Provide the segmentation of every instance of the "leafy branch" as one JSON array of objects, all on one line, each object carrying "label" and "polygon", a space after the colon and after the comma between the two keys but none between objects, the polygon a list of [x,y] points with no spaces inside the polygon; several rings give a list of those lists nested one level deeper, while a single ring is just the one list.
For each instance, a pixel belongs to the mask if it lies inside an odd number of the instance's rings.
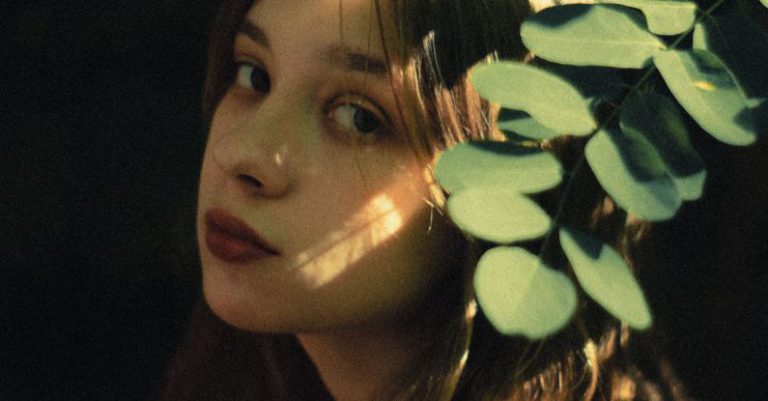
[{"label": "leafy branch", "polygon": [[[743,146],[755,142],[757,134],[750,107],[756,102],[747,98],[730,69],[709,49],[707,26],[701,22],[725,3],[719,0],[702,13],[692,1],[668,0],[601,0],[594,3],[550,7],[528,18],[520,28],[524,44],[540,58],[553,64],[545,68],[506,59],[479,65],[471,70],[472,81],[481,96],[502,106],[498,124],[511,141],[471,142],[455,146],[442,155],[435,170],[439,182],[450,194],[447,206],[450,217],[468,234],[499,245],[488,250],[479,260],[474,280],[477,298],[487,317],[501,333],[541,339],[563,328],[575,313],[578,294],[569,276],[546,265],[543,258],[550,249],[555,230],[559,235],[559,242],[583,291],[613,315],[635,329],[647,329],[653,321],[642,290],[619,253],[592,233],[562,225],[563,212],[573,193],[576,171],[588,165],[603,188],[619,208],[643,220],[660,221],[674,217],[683,202],[701,198],[707,173],[703,161],[690,142],[684,111],[706,132],[726,144]],[[560,161],[535,143],[566,135],[585,137],[587,144],[566,183],[553,218],[528,196],[560,185],[564,174]],[[618,87],[615,69],[644,69],[640,79],[615,101],[616,95],[605,88]],[[538,256],[510,244],[544,237]],[[675,100],[648,86],[657,71]],[[606,117],[596,121],[597,108],[607,101],[616,105]],[[693,48],[680,47],[693,32]],[[660,36],[675,36],[668,46]]]}]

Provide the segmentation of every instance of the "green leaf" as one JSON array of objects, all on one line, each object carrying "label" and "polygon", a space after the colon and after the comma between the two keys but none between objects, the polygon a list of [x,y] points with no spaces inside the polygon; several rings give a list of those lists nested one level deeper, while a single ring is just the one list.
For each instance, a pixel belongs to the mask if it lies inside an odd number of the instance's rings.
[{"label": "green leaf", "polygon": [[503,187],[525,193],[533,193],[554,187],[560,182],[562,175],[561,165],[553,155],[543,150],[530,148],[506,142],[464,142],[449,149],[440,155],[435,170],[436,177],[441,186],[450,193],[469,187]]},{"label": "green leaf", "polygon": [[547,70],[561,77],[573,85],[585,99],[589,106],[590,110],[594,112],[601,102],[618,103],[623,98],[625,83],[622,79],[620,73],[621,71],[614,68],[589,66],[576,66],[560,64],[550,64],[543,67]]},{"label": "green leaf", "polygon": [[648,140],[659,154],[682,199],[687,200],[699,199],[702,194],[706,176],[706,172],[703,161],[690,142],[689,135],[683,117],[676,104],[666,97],[652,93],[636,93],[625,101],[622,106],[620,120],[621,127],[624,132],[631,132],[631,136],[641,136]]},{"label": "green leaf", "polygon": [[596,123],[589,110],[585,101],[574,87],[560,77],[536,67],[518,62],[508,61],[501,61],[474,66],[471,71],[472,82],[481,96],[506,108],[525,111],[542,124],[555,131],[577,135],[585,135],[591,133],[596,127]]},{"label": "green leaf", "polygon": [[540,259],[521,248],[513,247],[496,247],[488,251],[480,258],[474,278],[474,284],[478,302],[488,319],[499,332],[509,335],[520,334],[532,339],[541,338],[556,332],[566,325],[575,311],[577,297],[574,285],[563,273],[553,270],[544,265]]},{"label": "green leaf", "polygon": [[709,37],[706,26],[702,22],[696,23],[693,33],[693,41],[692,46],[694,49],[705,50],[711,50],[711,46]]},{"label": "green leaf", "polygon": [[690,51],[665,51],[657,53],[654,57],[654,62],[672,93],[684,108],[703,129],[722,142],[734,145],[748,145],[755,141],[756,135],[752,118],[745,98],[732,75],[722,62],[713,53],[702,50]]},{"label": "green leaf", "polygon": [[766,7],[768,7],[768,0],[761,0],[761,3]]},{"label": "green leaf", "polygon": [[596,237],[580,231],[567,228],[562,228],[559,235],[562,248],[571,264],[575,274],[581,286],[588,295],[614,316],[636,329],[646,329],[650,327],[652,320],[650,311],[640,286],[619,253]]},{"label": "green leaf", "polygon": [[512,132],[524,137],[539,140],[543,140],[558,137],[564,135],[546,127],[538,122],[525,112],[514,110],[502,109],[499,115],[497,123],[498,128],[506,132]]},{"label": "green leaf", "polygon": [[667,175],[665,166],[658,153],[646,139],[632,132],[625,132],[618,130],[601,130],[589,141],[585,149],[585,155],[593,172],[601,185],[620,207],[644,220],[655,221],[666,220],[674,216],[681,204],[675,185]]},{"label": "green leaf", "polygon": [[457,225],[472,236],[488,241],[498,243],[506,243],[537,238],[548,232],[551,226],[551,218],[535,202],[516,191],[504,188],[484,187],[477,188],[467,188],[455,193],[448,198],[447,205],[448,214]]},{"label": "green leaf", "polygon": [[694,25],[697,7],[695,3],[690,1],[666,0],[598,0],[599,3],[609,3],[623,5],[641,10],[645,16],[647,21],[649,30],[655,34],[664,35],[675,35],[683,33],[690,29]]},{"label": "green leaf", "polygon": [[[751,15],[749,11],[750,7],[724,7],[721,11],[708,16],[698,23],[694,32],[694,48],[710,51],[718,57],[732,74],[747,98],[763,98],[768,97],[768,76],[765,62],[768,58],[768,30],[760,24],[756,15]],[[761,116],[753,114],[756,119]]]},{"label": "green leaf", "polygon": [[521,28],[521,35],[525,45],[538,56],[547,60],[563,64],[578,65],[590,65],[623,68],[642,68],[657,50],[665,48],[664,43],[645,29],[642,14],[634,10],[619,6],[575,4],[548,8],[526,19]]}]

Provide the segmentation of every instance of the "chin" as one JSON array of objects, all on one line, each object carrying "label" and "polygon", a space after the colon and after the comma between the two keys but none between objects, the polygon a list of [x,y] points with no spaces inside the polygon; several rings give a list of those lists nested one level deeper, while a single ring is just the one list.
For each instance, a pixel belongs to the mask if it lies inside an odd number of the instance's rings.
[{"label": "chin", "polygon": [[225,323],[233,327],[244,331],[275,334],[300,332],[311,326],[312,322],[301,321],[300,317],[293,316],[287,311],[279,311],[274,307],[258,301],[242,287],[233,287],[224,280],[218,281],[204,275],[203,282],[203,291],[204,299],[212,313]]},{"label": "chin", "polygon": [[239,329],[250,331],[258,331],[253,323],[255,319],[250,315],[247,302],[243,298],[238,288],[234,288],[228,284],[226,280],[219,280],[220,277],[211,277],[210,271],[206,273],[204,268],[203,281],[203,293],[204,299],[210,310],[220,319],[229,325]]}]

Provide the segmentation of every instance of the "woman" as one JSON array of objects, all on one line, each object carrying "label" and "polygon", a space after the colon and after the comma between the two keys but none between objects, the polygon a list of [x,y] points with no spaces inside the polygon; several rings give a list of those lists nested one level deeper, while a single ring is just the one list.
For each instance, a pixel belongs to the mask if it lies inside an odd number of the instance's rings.
[{"label": "woman", "polygon": [[[599,311],[587,309],[563,333],[537,344],[500,336],[475,309],[470,286],[475,248],[442,214],[442,193],[430,174],[439,153],[454,142],[495,137],[493,108],[477,96],[468,81],[465,69],[492,53],[509,59],[525,55],[518,36],[519,23],[529,10],[527,1],[299,0],[225,0],[212,37],[205,109],[210,131],[201,174],[197,222],[205,299],[188,338],[171,371],[164,398],[175,400],[291,400],[295,399],[382,400],[612,399],[636,397],[640,375],[621,357],[627,334]],[[584,189],[591,194],[573,215],[585,220],[603,195]]]}]

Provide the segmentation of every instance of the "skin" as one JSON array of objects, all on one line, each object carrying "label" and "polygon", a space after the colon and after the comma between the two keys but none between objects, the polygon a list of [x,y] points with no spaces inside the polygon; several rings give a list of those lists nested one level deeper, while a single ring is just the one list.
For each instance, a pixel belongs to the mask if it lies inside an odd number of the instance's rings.
[{"label": "skin", "polygon": [[[339,18],[339,0],[262,0],[250,9],[245,19],[252,28],[238,34],[235,41],[236,79],[215,111],[203,164],[199,191],[198,234],[203,271],[203,291],[210,308],[224,321],[249,331],[295,333],[336,399],[363,400],[385,387],[422,345],[424,308],[434,299],[434,289],[459,257],[458,234],[429,205],[428,165],[418,159],[408,143],[397,110],[387,68],[397,76],[396,67],[386,65],[372,0],[344,0],[342,22]],[[278,251],[279,255],[240,264],[230,264],[215,257],[205,245],[205,213],[216,207],[242,219]],[[380,121],[380,128],[364,134],[354,119],[362,112],[369,122]],[[354,70],[361,57],[349,57],[350,52],[369,57],[368,72]],[[258,78],[268,76],[268,89]]]}]

